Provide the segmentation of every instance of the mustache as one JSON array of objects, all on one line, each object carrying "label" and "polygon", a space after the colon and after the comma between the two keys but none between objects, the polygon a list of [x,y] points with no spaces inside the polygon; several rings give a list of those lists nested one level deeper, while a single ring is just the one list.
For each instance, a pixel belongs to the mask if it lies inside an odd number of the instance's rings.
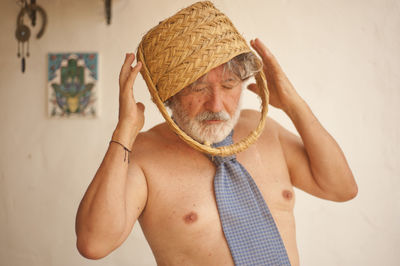
[{"label": "mustache", "polygon": [[227,121],[231,118],[229,114],[227,112],[223,111],[217,112],[212,112],[206,111],[196,116],[196,120],[200,122],[212,120],[216,120]]}]

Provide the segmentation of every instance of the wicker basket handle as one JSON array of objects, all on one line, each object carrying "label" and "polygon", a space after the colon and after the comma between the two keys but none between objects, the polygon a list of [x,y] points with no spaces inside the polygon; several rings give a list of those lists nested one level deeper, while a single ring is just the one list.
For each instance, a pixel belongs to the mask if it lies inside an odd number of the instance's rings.
[{"label": "wicker basket handle", "polygon": [[214,156],[227,156],[239,153],[255,142],[260,135],[264,127],[268,110],[269,93],[268,90],[264,73],[260,70],[255,76],[257,85],[260,89],[260,96],[262,100],[262,106],[261,117],[257,128],[250,133],[247,137],[238,142],[231,145],[215,148],[208,145],[202,144],[192,138],[179,128],[170,116],[159,96],[158,92],[152,80],[143,56],[142,45],[140,44],[138,48],[137,55],[138,61],[142,62],[141,73],[148,87],[152,97],[153,102],[155,103],[170,127],[178,136],[194,149]]}]

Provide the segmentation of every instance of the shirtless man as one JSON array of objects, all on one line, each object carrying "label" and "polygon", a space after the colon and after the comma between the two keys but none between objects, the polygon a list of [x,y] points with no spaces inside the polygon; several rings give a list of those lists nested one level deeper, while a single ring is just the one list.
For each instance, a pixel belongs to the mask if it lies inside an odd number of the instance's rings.
[{"label": "shirtless man", "polygon": [[[141,66],[139,62],[133,69],[134,55],[128,54],[122,67],[120,75],[120,97],[119,120],[112,138],[131,147],[130,162],[124,161],[125,151],[119,144],[111,143],[105,156],[79,207],[76,226],[78,251],[87,258],[100,259],[121,245],[130,233],[137,219],[153,252],[158,265],[233,265],[233,261],[222,230],[213,190],[213,180],[216,168],[207,156],[190,147],[171,131],[165,122],[145,132],[139,134],[144,122],[144,106],[134,100],[132,86]],[[295,90],[272,54],[260,40],[256,39],[250,43],[262,59],[270,93],[270,104],[282,110],[290,117],[301,137],[292,134],[269,117],[265,128],[257,142],[237,155],[237,159],[249,172],[258,186],[274,218],[286,248],[292,265],[299,265],[299,258],[296,244],[295,223],[293,212],[295,200],[293,186],[320,198],[339,202],[350,200],[357,195],[357,187],[351,171],[339,146],[318,121],[308,106]],[[240,82],[231,89],[224,86],[227,79],[222,66],[212,69],[201,81],[211,92],[201,94],[187,87],[174,99],[191,119],[206,111],[215,112],[226,111],[232,118],[237,108],[242,89]],[[243,110],[235,127],[233,138],[235,143],[247,136],[258,124],[260,113],[252,110]],[[251,84],[248,88],[257,94],[257,85]],[[209,125],[225,122],[213,120],[204,122]]]}]

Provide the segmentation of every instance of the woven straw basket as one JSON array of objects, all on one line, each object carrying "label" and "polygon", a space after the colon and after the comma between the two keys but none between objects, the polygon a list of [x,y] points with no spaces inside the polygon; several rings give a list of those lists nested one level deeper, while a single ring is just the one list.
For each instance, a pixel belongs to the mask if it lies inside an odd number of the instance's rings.
[{"label": "woven straw basket", "polygon": [[227,156],[241,152],[257,140],[264,126],[268,109],[268,91],[263,71],[258,72],[255,77],[257,85],[260,89],[262,101],[262,114],[259,124],[256,129],[244,139],[237,143],[227,146],[216,148],[197,142],[180,129],[172,119],[164,106],[164,102],[214,68],[227,62],[237,55],[251,51],[245,40],[238,32],[229,19],[210,2],[206,1],[196,3],[180,11],[173,16],[161,22],[144,36],[138,48],[137,57],[142,63],[141,73],[148,87],[154,102],[173,131],[192,147],[202,152],[217,156]]}]

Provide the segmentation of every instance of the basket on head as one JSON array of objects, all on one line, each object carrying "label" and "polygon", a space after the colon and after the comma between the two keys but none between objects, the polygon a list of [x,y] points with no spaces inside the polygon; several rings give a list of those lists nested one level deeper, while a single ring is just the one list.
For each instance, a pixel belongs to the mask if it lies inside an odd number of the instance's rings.
[{"label": "basket on head", "polygon": [[137,59],[142,62],[141,73],[157,106],[171,128],[180,137],[195,149],[212,155],[225,156],[232,155],[244,150],[258,138],[264,126],[268,109],[268,92],[264,74],[261,70],[256,74],[255,78],[261,94],[262,102],[262,115],[258,126],[249,136],[237,143],[227,146],[216,148],[199,143],[189,136],[178,127],[170,116],[165,107],[164,102],[214,68],[226,63],[237,55],[251,51],[246,41],[238,32],[229,19],[208,1],[196,3],[180,11],[173,16],[161,22],[144,36],[138,47]]}]

